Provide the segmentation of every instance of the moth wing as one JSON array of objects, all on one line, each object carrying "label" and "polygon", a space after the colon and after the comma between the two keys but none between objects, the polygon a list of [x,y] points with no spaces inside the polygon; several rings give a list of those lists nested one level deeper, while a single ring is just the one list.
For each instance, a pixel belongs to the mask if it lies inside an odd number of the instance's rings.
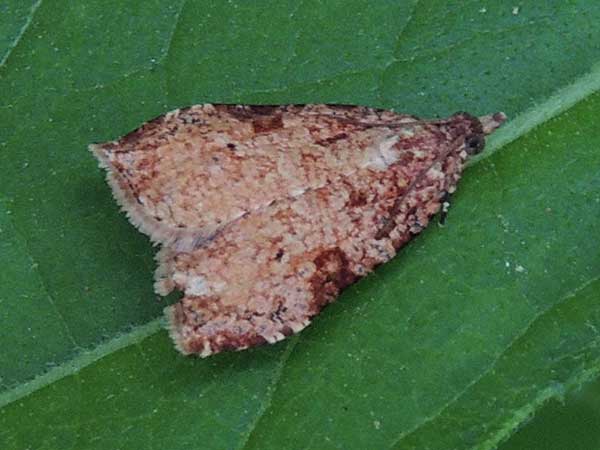
[{"label": "moth wing", "polygon": [[246,106],[205,104],[174,111],[148,122],[138,129],[115,141],[91,145],[90,149],[107,171],[107,177],[116,198],[134,225],[156,242],[184,251],[192,250],[226,225],[253,211],[258,210],[281,198],[298,196],[308,189],[315,189],[342,175],[347,176],[364,166],[370,148],[379,148],[382,140],[396,139],[394,132],[382,133],[375,127],[387,124],[423,124],[412,117],[364,107],[315,105],[297,106]]},{"label": "moth wing", "polygon": [[282,198],[231,223],[206,245],[191,252],[163,249],[159,257],[161,264],[157,272],[158,291],[165,293],[174,288],[184,291],[183,300],[167,309],[171,334],[179,351],[204,356],[225,350],[242,349],[267,342],[272,343],[304,328],[323,307],[334,300],[343,288],[394,256],[397,250],[428,224],[430,217],[438,211],[445,193],[454,190],[469,151],[466,137],[475,135],[483,139],[484,132],[479,121],[457,117],[454,122],[399,140],[388,150],[388,164],[380,165],[384,150],[372,153],[374,163],[293,198]]}]

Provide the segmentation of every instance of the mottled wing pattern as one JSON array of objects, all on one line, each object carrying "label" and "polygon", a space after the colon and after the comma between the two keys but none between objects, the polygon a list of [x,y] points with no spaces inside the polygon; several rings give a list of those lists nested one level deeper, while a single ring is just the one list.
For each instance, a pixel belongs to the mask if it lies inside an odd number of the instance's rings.
[{"label": "mottled wing pattern", "polygon": [[[397,128],[408,125],[411,133],[417,134],[428,125],[409,116],[372,108],[317,105],[295,106],[249,106],[204,104],[174,111],[151,121],[120,139],[102,144],[94,144],[90,148],[108,171],[108,178],[117,199],[133,223],[154,241],[182,250],[191,250],[229,223],[276,200],[289,196],[296,197],[308,189],[318,188],[341,176],[347,176],[374,160],[369,151],[383,151],[397,140]],[[395,128],[382,133],[386,124]]]},{"label": "mottled wing pattern", "polygon": [[[245,348],[266,342],[272,343],[303,329],[323,307],[334,300],[343,288],[393,257],[397,250],[428,224],[430,217],[440,209],[445,193],[454,191],[465,161],[472,152],[480,150],[485,130],[478,119],[462,114],[448,121],[420,128],[414,135],[410,129],[379,128],[382,137],[394,132],[394,144],[379,151],[369,150],[371,160],[355,171],[314,189],[307,189],[302,196],[283,198],[225,227],[211,242],[191,252],[177,252],[166,249],[159,256],[160,266],[157,272],[157,289],[164,294],[174,288],[185,292],[184,298],[168,310],[171,336],[182,353],[197,353],[204,356],[225,350]],[[387,138],[378,142],[390,142]]]},{"label": "mottled wing pattern", "polygon": [[503,113],[477,118],[461,112],[445,120],[424,121],[414,117],[371,108],[327,105],[250,106],[205,104],[169,113],[116,141],[90,146],[107,171],[115,195],[134,224],[163,246],[158,255],[155,290],[164,296],[175,288],[184,292],[183,300],[167,309],[171,335],[181,353],[205,356],[225,350],[245,348],[267,342],[273,343],[304,328],[343,288],[393,257],[397,250],[427,225],[431,216],[438,211],[445,196],[454,191],[467,157],[482,150],[486,137],[506,119]]}]

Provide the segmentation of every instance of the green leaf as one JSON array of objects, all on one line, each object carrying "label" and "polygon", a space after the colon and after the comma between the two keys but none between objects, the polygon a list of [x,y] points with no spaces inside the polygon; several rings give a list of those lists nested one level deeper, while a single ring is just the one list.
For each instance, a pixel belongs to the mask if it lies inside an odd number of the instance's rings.
[{"label": "green leaf", "polygon": [[600,447],[600,378],[596,381],[565,396],[561,396],[548,402],[525,427],[519,430],[504,444],[500,448],[504,450],[520,450],[525,448],[529,450],[562,450],[566,448],[574,450],[587,450]]},{"label": "green leaf", "polygon": [[[258,1],[97,1],[57,2],[7,0],[0,7],[0,209],[0,346],[0,448],[7,448],[311,448],[493,448],[548,399],[561,396],[596,376],[600,368],[600,251],[600,138],[596,130],[600,104],[600,4],[584,0],[515,6],[506,2],[464,2],[460,7],[440,1]],[[178,356],[160,325],[163,302],[152,293],[153,247],[121,215],[86,145],[113,138],[172,108],[204,102],[279,103],[351,103],[390,108],[431,117],[466,110],[478,115],[503,109],[512,119],[491,141],[488,152],[465,172],[445,228],[431,226],[392,261],[350,288],[299,336],[274,346],[202,360]]]}]

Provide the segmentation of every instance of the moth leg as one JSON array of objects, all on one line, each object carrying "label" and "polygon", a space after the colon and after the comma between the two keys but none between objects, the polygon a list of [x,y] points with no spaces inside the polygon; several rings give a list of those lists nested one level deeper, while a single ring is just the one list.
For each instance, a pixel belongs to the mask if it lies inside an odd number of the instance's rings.
[{"label": "moth leg", "polygon": [[440,227],[444,227],[446,222],[450,205],[451,195],[448,191],[445,191],[441,197],[440,199],[441,205],[441,209],[438,224]]}]

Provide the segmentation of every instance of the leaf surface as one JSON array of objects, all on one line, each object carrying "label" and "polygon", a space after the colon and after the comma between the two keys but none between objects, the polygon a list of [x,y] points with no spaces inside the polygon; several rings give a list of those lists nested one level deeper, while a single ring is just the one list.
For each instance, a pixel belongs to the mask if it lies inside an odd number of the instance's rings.
[{"label": "leaf surface", "polygon": [[[3,448],[149,448],[188,448],[199,441],[207,448],[493,448],[544,401],[594,377],[600,367],[598,351],[600,252],[600,152],[596,124],[600,111],[600,5],[585,0],[519,7],[503,2],[466,2],[458,8],[441,1],[385,2],[197,2],[193,1],[128,3],[100,0],[76,2],[5,2],[0,17],[0,166],[5,175],[0,180],[0,319],[0,442]],[[177,356],[159,323],[164,302],[152,294],[153,248],[121,215],[86,144],[113,139],[168,109],[203,102],[365,104],[434,117],[464,109],[478,115],[503,109],[513,120],[491,142],[488,156],[469,167],[455,196],[446,228],[431,226],[392,261],[350,289],[296,339],[261,349],[198,361]]]}]

